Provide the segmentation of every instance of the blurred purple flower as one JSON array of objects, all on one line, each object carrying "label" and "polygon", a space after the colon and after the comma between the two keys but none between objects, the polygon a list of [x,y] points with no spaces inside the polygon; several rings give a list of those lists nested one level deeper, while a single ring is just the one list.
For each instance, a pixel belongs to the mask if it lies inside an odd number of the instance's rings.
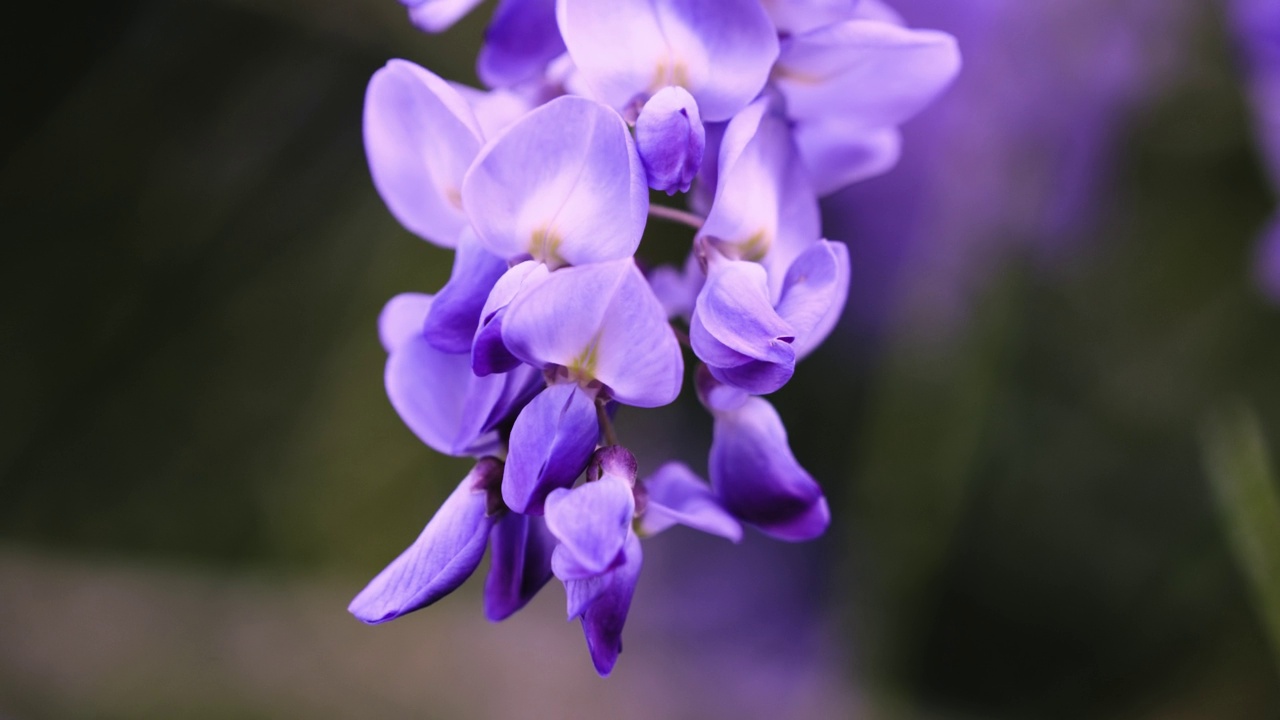
[{"label": "blurred purple flower", "polygon": [[[1234,25],[1243,52],[1249,93],[1254,112],[1256,130],[1267,170],[1276,193],[1280,198],[1280,4],[1269,0],[1235,0],[1232,6]],[[1280,303],[1280,214],[1261,236],[1257,255],[1256,274],[1260,288],[1275,302]]]},{"label": "blurred purple flower", "polygon": [[1019,0],[896,0],[893,5],[912,23],[938,28],[954,35],[965,54],[965,71],[934,108],[903,128],[907,150],[893,172],[849,188],[825,201],[829,236],[847,238],[859,279],[852,289],[850,321],[873,332],[892,322],[920,323],[932,336],[963,321],[972,298],[1005,261],[1021,253],[1049,262],[1073,248],[1097,215],[1127,115],[1153,94],[1181,47],[1177,28],[1190,3],[1173,0],[1071,0],[1052,4]]}]

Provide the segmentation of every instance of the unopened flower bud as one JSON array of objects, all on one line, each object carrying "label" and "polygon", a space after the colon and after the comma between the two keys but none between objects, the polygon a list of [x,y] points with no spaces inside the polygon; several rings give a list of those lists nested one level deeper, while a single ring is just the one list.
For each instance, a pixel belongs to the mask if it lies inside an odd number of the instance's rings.
[{"label": "unopened flower bud", "polygon": [[641,111],[635,125],[637,149],[647,174],[649,186],[654,189],[664,191],[671,195],[688,190],[700,166],[705,148],[705,132],[694,98],[682,87],[668,86],[651,97]]}]

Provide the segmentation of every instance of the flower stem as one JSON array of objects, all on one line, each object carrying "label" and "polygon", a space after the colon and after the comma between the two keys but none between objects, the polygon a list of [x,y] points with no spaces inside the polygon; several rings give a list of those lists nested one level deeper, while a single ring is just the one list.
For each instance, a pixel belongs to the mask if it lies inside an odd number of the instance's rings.
[{"label": "flower stem", "polygon": [[603,432],[607,446],[615,446],[619,444],[615,429],[609,416],[606,410],[606,403],[603,399],[597,398],[596,403],[597,416],[599,425]]},{"label": "flower stem", "polygon": [[701,228],[705,222],[705,218],[690,212],[666,206],[651,204],[649,208],[649,215],[653,217],[659,218],[678,223],[684,224],[697,230]]}]

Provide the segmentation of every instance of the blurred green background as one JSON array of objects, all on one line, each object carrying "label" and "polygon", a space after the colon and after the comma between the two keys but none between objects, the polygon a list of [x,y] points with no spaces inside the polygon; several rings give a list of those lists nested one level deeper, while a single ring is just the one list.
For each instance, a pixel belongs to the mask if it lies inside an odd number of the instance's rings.
[{"label": "blurred green background", "polygon": [[[1249,284],[1253,239],[1275,203],[1263,179],[1220,6],[1195,7],[1174,68],[1158,96],[1124,119],[1123,141],[1097,221],[1082,226],[1076,252],[1047,269],[1029,254],[1000,256],[958,328],[903,321],[884,330],[849,323],[773,400],[787,423],[796,455],[823,483],[833,503],[833,529],[820,543],[789,547],[753,536],[736,548],[678,532],[653,540],[616,675],[598,681],[554,583],[523,614],[497,627],[483,622],[475,587],[393,625],[366,629],[344,613],[347,600],[414,536],[468,465],[432,454],[403,427],[384,397],[375,316],[393,293],[440,287],[451,257],[399,228],[374,192],[362,157],[360,117],[365,82],[390,57],[405,57],[467,82],[487,8],[440,37],[416,33],[392,0],[195,0],[28,7],[32,20],[9,24],[10,76],[0,139],[0,338],[0,718],[316,717],[1279,718],[1280,511],[1266,451],[1280,446],[1280,315]],[[685,400],[658,413],[625,413],[619,422],[643,461],[673,452],[700,468],[710,422]]]}]

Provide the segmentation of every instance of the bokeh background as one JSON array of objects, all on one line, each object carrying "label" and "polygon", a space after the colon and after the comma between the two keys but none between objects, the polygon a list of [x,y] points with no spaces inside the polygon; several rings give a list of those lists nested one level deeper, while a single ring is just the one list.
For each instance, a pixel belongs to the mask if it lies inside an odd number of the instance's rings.
[{"label": "bokeh background", "polygon": [[[384,397],[375,316],[395,292],[436,290],[448,275],[449,255],[400,229],[372,189],[361,150],[360,115],[366,79],[390,57],[411,58],[454,80],[474,82],[473,60],[490,4],[441,37],[416,33],[393,0],[122,1],[87,5],[29,4],[6,25],[6,90],[0,122],[0,718],[1096,718],[1255,719],[1280,717],[1280,505],[1267,450],[1280,447],[1280,310],[1255,287],[1254,245],[1275,204],[1257,144],[1238,37],[1223,4],[1190,0],[901,0],[910,23],[956,33],[967,61],[960,81],[941,102],[909,125],[901,166],[825,201],[826,233],[851,245],[854,289],[842,328],[775,398],[798,455],[832,499],[832,530],[819,542],[786,546],[751,532],[740,546],[678,530],[652,540],[615,676],[595,678],[578,627],[563,622],[563,591],[553,582],[528,609],[499,626],[483,621],[475,582],[426,611],[371,629],[345,614],[347,600],[413,538],[468,466],[425,449],[399,421]],[[673,454],[702,470],[711,425],[691,401],[655,412],[622,411],[619,429],[645,465]],[[655,227],[644,252],[675,258],[687,236]]]}]

